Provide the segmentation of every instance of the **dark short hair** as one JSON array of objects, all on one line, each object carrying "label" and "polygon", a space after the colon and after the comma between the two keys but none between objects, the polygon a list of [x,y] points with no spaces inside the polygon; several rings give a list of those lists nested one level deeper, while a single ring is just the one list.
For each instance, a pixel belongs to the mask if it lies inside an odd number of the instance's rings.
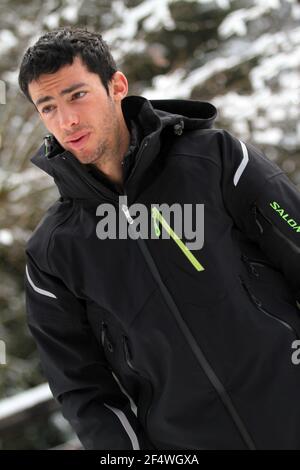
[{"label": "dark short hair", "polygon": [[35,44],[27,49],[21,62],[18,80],[20,88],[26,97],[32,102],[28,87],[31,82],[38,79],[40,75],[49,73],[49,74],[57,72],[61,67],[72,64],[75,57],[80,57],[83,63],[90,72],[98,74],[103,85],[109,94],[108,85],[113,75],[117,70],[116,64],[106,43],[100,34],[82,28],[62,27],[51,31],[41,36]]}]

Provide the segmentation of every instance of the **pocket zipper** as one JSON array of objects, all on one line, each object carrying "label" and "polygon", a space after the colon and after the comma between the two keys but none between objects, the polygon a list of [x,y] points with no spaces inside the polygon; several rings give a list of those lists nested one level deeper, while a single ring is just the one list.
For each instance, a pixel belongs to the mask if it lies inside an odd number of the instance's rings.
[{"label": "pocket zipper", "polygon": [[264,230],[259,220],[258,219],[258,214],[262,215],[260,211],[256,205],[254,203],[253,208],[253,210],[255,221],[256,224],[259,229],[261,236],[264,232]]},{"label": "pocket zipper", "polygon": [[247,284],[240,278],[241,283],[243,287],[247,293],[250,298],[252,302],[256,307],[259,310],[267,316],[278,322],[283,326],[289,330],[296,338],[297,339],[299,339],[298,333],[296,331],[290,324],[283,320],[278,317],[275,314],[271,313],[264,308],[261,301],[251,292]]},{"label": "pocket zipper", "polygon": [[203,271],[204,267],[201,264],[195,257],[192,253],[182,241],[172,229],[169,225],[156,207],[152,207],[152,216],[154,224],[154,228],[156,236],[159,237],[161,233],[158,221],[169,235],[175,242],[197,271]]},{"label": "pocket zipper", "polygon": [[108,328],[106,323],[104,322],[102,322],[101,335],[101,342],[104,349],[105,347],[105,342],[107,345],[108,350],[111,354],[112,353],[114,352],[114,348],[112,343],[111,342],[108,338],[107,333]]},{"label": "pocket zipper", "polygon": [[259,276],[259,274],[257,270],[255,269],[254,264],[259,265],[261,265],[257,263],[253,263],[246,255],[242,254],[242,260],[246,265],[247,268],[250,273],[251,274],[258,278]]},{"label": "pocket zipper", "polygon": [[124,334],[123,337],[123,347],[125,359],[126,363],[131,370],[138,376],[140,377],[144,380],[149,384],[150,392],[151,395],[149,401],[149,405],[146,410],[144,416],[144,421],[145,429],[147,429],[147,422],[151,407],[152,407],[153,393],[153,387],[151,382],[148,377],[147,377],[134,367],[133,363],[132,362],[131,354],[129,348],[128,339]]},{"label": "pocket zipper", "polygon": [[259,277],[259,274],[255,267],[256,266],[264,268],[268,267],[273,269],[273,270],[277,271],[276,267],[272,266],[274,265],[269,262],[270,261],[251,258],[250,258],[244,254],[242,254],[242,260],[246,265],[250,272],[252,274],[256,277]]}]

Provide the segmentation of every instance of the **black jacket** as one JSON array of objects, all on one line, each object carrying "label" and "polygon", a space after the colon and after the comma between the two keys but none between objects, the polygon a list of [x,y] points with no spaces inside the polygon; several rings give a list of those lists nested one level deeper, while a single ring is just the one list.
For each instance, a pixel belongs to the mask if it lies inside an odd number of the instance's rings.
[{"label": "black jacket", "polygon": [[200,270],[172,238],[163,239],[163,225],[156,239],[99,239],[96,234],[97,208],[102,203],[112,203],[126,221],[125,213],[120,209],[117,191],[98,179],[70,153],[55,144],[45,156],[45,144],[32,159],[33,163],[54,177],[61,196],[49,210],[34,232],[27,246],[26,289],[28,324],[37,343],[43,368],[53,393],[86,449],[300,449],[300,368],[291,359],[300,334],[300,313],[296,301],[300,299],[300,194],[281,169],[251,145],[242,142],[224,130],[211,128],[217,111],[211,104],[192,101],[148,101],[141,97],[128,97],[122,103],[127,119],[134,119],[142,132],[140,145],[130,172],[124,175],[128,207],[137,202],[145,204],[149,209],[152,204],[204,204],[204,246],[198,250],[190,250]]}]

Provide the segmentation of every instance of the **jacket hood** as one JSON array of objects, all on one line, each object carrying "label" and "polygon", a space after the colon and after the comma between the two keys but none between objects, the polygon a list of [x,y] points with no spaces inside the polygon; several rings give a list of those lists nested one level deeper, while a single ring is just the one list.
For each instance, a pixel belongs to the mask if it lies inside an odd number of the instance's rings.
[{"label": "jacket hood", "polygon": [[[200,129],[207,129],[212,127],[217,114],[216,108],[209,102],[189,100],[149,100],[140,96],[128,96],[122,102],[122,108],[126,121],[134,119],[141,128],[143,137],[133,170],[129,177],[131,187],[137,186],[143,175],[158,155],[160,148],[160,133],[168,127],[176,135],[180,135],[186,131]],[[48,135],[39,149],[31,159],[32,163],[53,177],[61,195],[73,199],[99,198],[100,194],[107,199],[116,199],[116,194],[95,178],[88,170],[87,165],[81,163],[68,151],[63,148],[52,135]],[[142,158],[137,158],[143,148]]]}]

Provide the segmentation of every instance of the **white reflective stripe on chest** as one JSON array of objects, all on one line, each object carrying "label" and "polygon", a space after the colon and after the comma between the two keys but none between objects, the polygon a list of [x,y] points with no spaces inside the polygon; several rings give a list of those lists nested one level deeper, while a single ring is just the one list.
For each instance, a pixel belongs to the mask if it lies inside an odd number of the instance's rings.
[{"label": "white reflective stripe on chest", "polygon": [[132,444],[133,450],[140,450],[138,439],[132,427],[123,411],[120,410],[105,403],[104,404],[104,405],[116,414],[124,428],[130,439]]},{"label": "white reflective stripe on chest", "polygon": [[241,145],[243,154],[243,158],[234,176],[234,177],[233,181],[235,186],[237,185],[239,180],[247,165],[249,161],[249,157],[247,148],[245,144],[243,142],[239,141]]},{"label": "white reflective stripe on chest", "polygon": [[38,293],[45,296],[57,299],[57,298],[54,294],[50,292],[40,288],[35,285],[32,280],[29,274],[27,264],[26,267],[26,274],[28,281],[33,289]]}]

